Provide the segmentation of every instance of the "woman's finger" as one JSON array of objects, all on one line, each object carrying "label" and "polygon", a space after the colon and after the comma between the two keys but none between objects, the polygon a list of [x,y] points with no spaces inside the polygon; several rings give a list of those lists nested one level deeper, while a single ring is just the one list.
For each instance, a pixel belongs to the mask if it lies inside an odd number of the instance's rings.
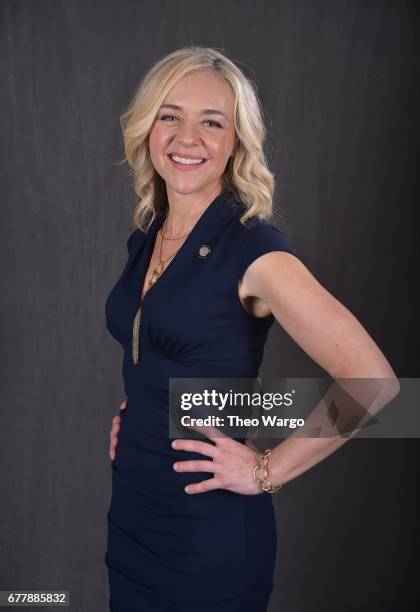
[{"label": "woman's finger", "polygon": [[111,434],[109,435],[116,434],[120,431],[120,424],[118,421],[117,423],[113,423],[111,431],[109,433]]},{"label": "woman's finger", "polygon": [[[112,428],[110,432],[110,444],[109,455],[111,460],[113,461],[115,457],[115,448],[118,443],[118,438],[117,433],[118,435],[120,429],[121,417],[120,415],[115,415],[112,420]],[[126,410],[126,399],[120,403],[120,410]]]},{"label": "woman's finger", "polygon": [[178,438],[172,442],[172,447],[178,450],[182,450],[195,452],[217,459],[221,456],[221,449],[215,446],[210,443],[202,441],[190,439],[182,439]]},{"label": "woman's finger", "polygon": [[197,460],[186,460],[182,461],[178,461],[173,464],[173,470],[181,472],[199,472],[220,473],[223,469],[223,467],[215,462],[211,461]]},{"label": "woman's finger", "polygon": [[203,481],[196,483],[192,483],[183,488],[186,493],[191,494],[201,493],[221,488],[221,484],[216,476]]}]

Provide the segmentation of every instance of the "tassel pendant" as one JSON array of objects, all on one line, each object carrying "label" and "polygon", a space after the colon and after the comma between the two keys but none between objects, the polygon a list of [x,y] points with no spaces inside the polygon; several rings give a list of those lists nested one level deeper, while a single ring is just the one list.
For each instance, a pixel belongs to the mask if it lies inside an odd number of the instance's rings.
[{"label": "tassel pendant", "polygon": [[[164,233],[161,229],[162,236],[160,248],[159,261],[153,270],[151,277],[148,283],[148,289],[142,295],[139,307],[134,318],[132,332],[132,358],[134,365],[138,364],[140,357],[140,326],[142,303],[146,294],[156,283],[165,270],[165,263],[174,258],[180,247],[168,258],[165,260],[162,259],[162,248],[164,237]],[[147,272],[146,277],[147,279]]]},{"label": "tassel pendant", "polygon": [[141,313],[142,305],[140,304],[135,316],[133,324],[132,341],[132,359],[135,366],[139,362],[140,352],[140,325]]},{"label": "tassel pendant", "polygon": [[156,283],[158,279],[164,271],[164,267],[163,262],[159,262],[159,263],[153,271],[152,276],[148,283],[149,287],[142,297],[139,307],[137,311],[133,322],[132,335],[132,358],[134,365],[138,364],[140,357],[140,325],[142,306],[143,301],[146,294]]}]

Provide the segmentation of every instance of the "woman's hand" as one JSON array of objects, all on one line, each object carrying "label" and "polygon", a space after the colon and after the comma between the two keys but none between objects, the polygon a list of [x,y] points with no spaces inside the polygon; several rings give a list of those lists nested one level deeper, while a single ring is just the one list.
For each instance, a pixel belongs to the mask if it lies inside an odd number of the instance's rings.
[{"label": "woman's hand", "polygon": [[[116,415],[112,421],[112,428],[110,432],[110,442],[109,455],[112,462],[115,457],[115,449],[117,445],[118,441],[118,437],[117,435],[119,431],[120,427],[121,417],[120,415]],[[126,409],[126,400],[120,404],[120,409]]]},{"label": "woman's hand", "polygon": [[253,476],[253,471],[256,461],[256,457],[260,452],[250,438],[246,438],[245,445],[229,437],[213,437],[215,446],[204,441],[189,439],[177,439],[172,442],[172,447],[181,450],[199,453],[213,458],[213,460],[180,460],[173,464],[173,469],[178,472],[214,472],[214,477],[198,483],[189,484],[184,490],[188,493],[200,493],[216,489],[224,489],[244,495],[256,495],[263,492]]}]

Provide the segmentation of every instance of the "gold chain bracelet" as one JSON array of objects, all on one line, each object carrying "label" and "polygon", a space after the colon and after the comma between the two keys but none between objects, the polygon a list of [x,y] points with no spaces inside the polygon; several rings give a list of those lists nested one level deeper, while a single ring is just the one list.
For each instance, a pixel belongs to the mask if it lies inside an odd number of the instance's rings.
[{"label": "gold chain bracelet", "polygon": [[[268,465],[268,460],[272,450],[268,449],[262,454],[257,456],[257,463],[254,468],[253,473],[254,478],[257,482],[260,488],[264,491],[270,493],[275,493],[280,489],[282,485],[273,486],[268,478],[269,476]],[[262,478],[258,477],[257,473],[259,470],[263,470],[264,474]]]}]

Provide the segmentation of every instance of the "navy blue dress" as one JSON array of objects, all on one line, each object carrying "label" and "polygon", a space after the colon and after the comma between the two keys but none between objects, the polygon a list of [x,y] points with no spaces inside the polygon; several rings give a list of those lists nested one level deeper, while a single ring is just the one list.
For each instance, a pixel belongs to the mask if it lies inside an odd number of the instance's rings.
[{"label": "navy blue dress", "polygon": [[[175,472],[172,466],[176,460],[212,460],[203,454],[172,449],[168,430],[168,378],[257,377],[267,335],[275,316],[256,318],[243,308],[238,295],[238,280],[252,261],[270,251],[294,252],[281,232],[268,222],[253,218],[244,226],[238,221],[244,206],[223,192],[206,208],[179,250],[155,285],[147,291],[143,300],[140,330],[140,357],[136,364],[132,357],[132,327],[157,233],[164,220],[163,212],[157,216],[147,233],[136,229],[127,240],[129,257],[121,276],[107,298],[105,309],[107,329],[123,348],[123,376],[127,403],[122,415],[115,458],[112,464],[112,498],[107,516],[108,534],[106,556],[110,591],[109,604],[112,612],[265,612],[272,591],[277,539],[275,518],[271,494],[243,495],[220,489],[190,495],[183,490],[187,484],[214,477],[212,472]],[[205,257],[198,256],[201,245],[210,246],[211,252]]]}]

